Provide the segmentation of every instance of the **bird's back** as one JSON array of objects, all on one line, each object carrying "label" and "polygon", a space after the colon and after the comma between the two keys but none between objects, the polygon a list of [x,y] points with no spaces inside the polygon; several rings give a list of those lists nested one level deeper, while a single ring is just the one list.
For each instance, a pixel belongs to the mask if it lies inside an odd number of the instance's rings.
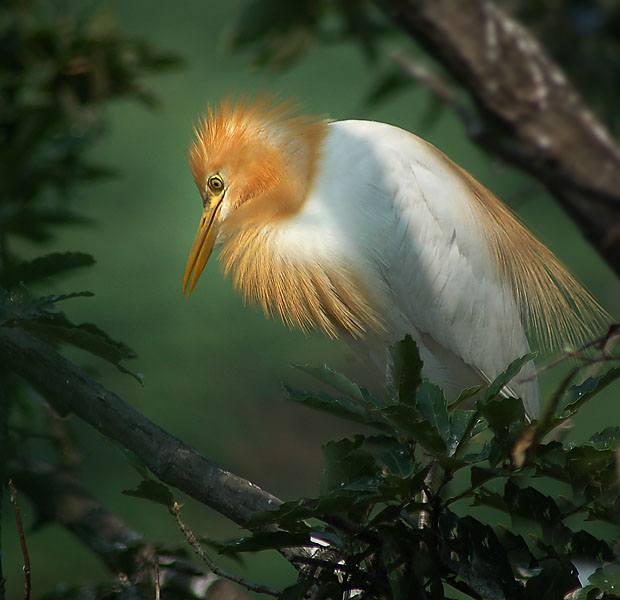
[{"label": "bird's back", "polygon": [[[449,398],[455,398],[462,388],[492,380],[513,361],[531,350],[526,335],[528,310],[541,304],[532,294],[554,292],[553,286],[581,290],[542,244],[535,239],[492,194],[431,145],[408,132],[386,124],[363,121],[331,122],[314,188],[296,223],[325,222],[322,253],[346,255],[382,320],[383,329],[368,331],[364,337],[347,338],[352,347],[383,375],[386,358],[385,347],[410,333],[420,346],[426,375],[444,388]],[[539,394],[533,364],[529,363],[511,384],[512,391],[523,397],[530,416],[538,413]],[[556,261],[550,265],[523,266],[515,252],[521,252],[531,261]],[[551,281],[522,281],[529,274],[535,278],[551,270]],[[535,312],[534,320],[554,317],[554,313]],[[555,290],[556,296],[563,299],[567,289]]]}]

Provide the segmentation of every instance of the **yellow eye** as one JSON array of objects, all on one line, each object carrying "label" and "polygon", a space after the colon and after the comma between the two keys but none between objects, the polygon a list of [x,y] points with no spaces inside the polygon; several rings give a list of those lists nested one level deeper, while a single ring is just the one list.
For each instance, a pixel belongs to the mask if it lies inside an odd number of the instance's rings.
[{"label": "yellow eye", "polygon": [[224,189],[224,181],[220,175],[213,175],[208,178],[207,185],[210,191],[215,194],[218,195],[222,193]]}]

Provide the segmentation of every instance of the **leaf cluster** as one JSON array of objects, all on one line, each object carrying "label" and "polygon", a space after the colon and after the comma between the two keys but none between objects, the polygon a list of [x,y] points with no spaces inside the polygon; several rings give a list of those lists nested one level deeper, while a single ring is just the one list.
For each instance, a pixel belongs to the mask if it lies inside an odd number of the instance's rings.
[{"label": "leaf cluster", "polygon": [[[581,444],[564,445],[557,441],[540,441],[530,431],[544,424],[528,421],[521,401],[506,394],[505,386],[533,356],[528,355],[515,362],[487,388],[466,389],[456,403],[449,407],[441,390],[421,376],[422,365],[414,343],[409,336],[391,350],[386,397],[380,398],[326,367],[299,367],[338,393],[308,393],[286,387],[290,400],[365,425],[369,432],[326,444],[320,496],[285,503],[275,510],[256,515],[247,525],[257,533],[229,543],[226,551],[235,553],[287,547],[294,563],[302,566],[300,582],[280,595],[285,599],[358,597],[371,599],[462,598],[558,599],[574,592],[573,598],[613,598],[620,582],[614,547],[620,499],[614,456],[620,437],[620,427],[610,427]],[[564,401],[555,407],[552,419],[555,424],[574,414],[620,372],[616,369],[568,390]],[[576,565],[596,564],[588,584],[586,573],[580,582]],[[591,532],[593,522],[603,526],[604,535]]]},{"label": "leaf cluster", "polygon": [[10,0],[0,5],[0,47],[4,56],[0,68],[0,244],[0,327],[23,327],[45,341],[69,343],[107,360],[123,370],[120,361],[135,355],[128,347],[113,340],[93,324],[74,325],[57,307],[58,303],[72,298],[91,296],[90,292],[42,294],[32,291],[39,285],[48,283],[52,277],[94,264],[93,257],[82,252],[58,252],[23,261],[10,250],[10,241],[16,235],[38,243],[48,240],[60,225],[88,223],[87,219],[67,206],[70,193],[78,184],[95,181],[110,174],[109,169],[90,163],[85,152],[104,132],[103,109],[108,102],[121,97],[134,98],[150,106],[155,105],[155,99],[142,83],[142,75],[169,68],[178,63],[178,59],[141,41],[128,39],[113,30],[98,13],[75,20],[46,3],[35,0]]}]

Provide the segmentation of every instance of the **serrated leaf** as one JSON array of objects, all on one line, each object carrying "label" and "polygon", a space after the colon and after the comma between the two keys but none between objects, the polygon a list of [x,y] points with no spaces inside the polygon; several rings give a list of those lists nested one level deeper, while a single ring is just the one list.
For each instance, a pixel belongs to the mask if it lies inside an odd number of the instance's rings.
[{"label": "serrated leaf", "polygon": [[527,363],[535,359],[538,353],[529,353],[513,361],[501,374],[497,376],[487,389],[484,396],[484,400],[483,404],[486,403],[501,393],[504,388],[521,370]]},{"label": "serrated leaf", "polygon": [[323,392],[317,392],[315,393],[295,390],[285,384],[284,387],[288,399],[296,402],[313,409],[323,412],[351,421],[364,424],[385,431],[389,431],[390,427],[384,422],[375,417],[367,410],[363,407],[344,397],[335,397]]},{"label": "serrated leaf", "polygon": [[589,442],[597,450],[616,450],[620,442],[620,426],[609,426],[601,432],[596,433],[591,436]]},{"label": "serrated leaf", "polygon": [[416,405],[423,418],[437,431],[445,443],[448,448],[453,441],[446,399],[442,390],[434,384],[425,381],[420,383],[417,389],[416,400]]},{"label": "serrated leaf", "polygon": [[0,272],[0,285],[8,287],[21,283],[27,283],[56,275],[64,271],[94,264],[94,259],[91,255],[79,252],[55,252],[34,259],[30,261],[25,261],[16,265],[3,268]]},{"label": "serrated leaf", "polygon": [[258,531],[249,536],[230,541],[223,545],[220,550],[221,553],[255,552],[271,549],[276,549],[296,547],[306,547],[317,545],[313,541],[312,543],[310,534],[305,532],[295,533],[284,531]]},{"label": "serrated leaf", "polygon": [[620,377],[620,367],[614,367],[599,377],[591,377],[587,379],[579,385],[573,386],[568,390],[560,402],[556,410],[556,415],[560,417],[567,417],[572,415],[576,412],[588,401]]},{"label": "serrated leaf", "polygon": [[451,411],[453,411],[462,405],[466,403],[479,393],[485,386],[483,385],[476,385],[463,389],[460,393],[458,397],[454,402],[450,404],[449,409]]},{"label": "serrated leaf", "polygon": [[382,403],[366,389],[352,382],[345,376],[331,369],[325,365],[321,367],[309,365],[291,365],[295,368],[315,378],[343,394],[357,404],[368,409],[381,405]]},{"label": "serrated leaf", "polygon": [[86,323],[74,325],[61,313],[51,315],[46,315],[42,318],[20,321],[20,326],[36,336],[48,340],[67,343],[86,351],[111,363],[120,371],[133,377],[142,385],[142,378],[125,367],[121,364],[121,360],[134,358],[137,354],[124,344],[116,341],[111,338],[94,324]]},{"label": "serrated leaf", "polygon": [[91,292],[84,291],[65,294],[57,294],[45,296],[32,296],[24,286],[20,285],[16,285],[11,288],[7,289],[0,287],[0,325],[5,324],[13,324],[22,321],[36,319],[44,315],[48,315],[52,310],[51,305],[64,300],[77,297],[89,297],[93,295]]},{"label": "serrated leaf", "polygon": [[146,499],[157,503],[171,509],[174,504],[174,498],[169,488],[165,485],[152,479],[141,480],[141,482],[135,490],[124,490],[121,492],[125,495]]},{"label": "serrated leaf", "polygon": [[340,514],[346,514],[354,510],[362,512],[370,506],[383,499],[383,495],[378,492],[355,492],[345,491],[343,492],[333,492],[328,495],[317,498],[304,498],[282,504],[274,510],[264,511],[254,514],[248,521],[246,525],[249,529],[272,523],[279,523],[294,532],[303,520],[311,518],[320,518],[325,515]]},{"label": "serrated leaf", "polygon": [[415,406],[417,389],[422,380],[421,373],[423,364],[417,346],[410,335],[406,335],[403,340],[391,346],[388,351],[387,378],[386,385],[388,396],[392,401],[406,404],[410,406]]}]

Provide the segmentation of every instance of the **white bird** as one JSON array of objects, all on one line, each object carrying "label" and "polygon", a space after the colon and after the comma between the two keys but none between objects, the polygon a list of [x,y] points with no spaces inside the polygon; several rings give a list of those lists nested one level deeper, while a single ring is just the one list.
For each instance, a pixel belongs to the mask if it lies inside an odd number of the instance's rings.
[{"label": "white bird", "polygon": [[[590,324],[604,317],[604,311],[555,258],[490,191],[428,142],[404,130],[384,123],[356,120],[340,121],[298,116],[290,102],[278,105],[265,98],[253,102],[225,100],[217,109],[210,108],[196,126],[188,160],[203,201],[203,216],[188,260],[183,283],[183,292],[191,294],[216,243],[221,246],[220,262],[246,300],[260,304],[268,316],[276,315],[288,324],[306,331],[317,328],[334,337],[342,336],[383,381],[388,346],[410,334],[418,344],[426,376],[442,387],[450,401],[465,387],[493,380],[510,362],[530,351],[528,333],[543,348],[578,342],[590,333]],[[532,362],[510,383],[510,391],[521,397],[531,418],[538,413],[539,392]]]}]

